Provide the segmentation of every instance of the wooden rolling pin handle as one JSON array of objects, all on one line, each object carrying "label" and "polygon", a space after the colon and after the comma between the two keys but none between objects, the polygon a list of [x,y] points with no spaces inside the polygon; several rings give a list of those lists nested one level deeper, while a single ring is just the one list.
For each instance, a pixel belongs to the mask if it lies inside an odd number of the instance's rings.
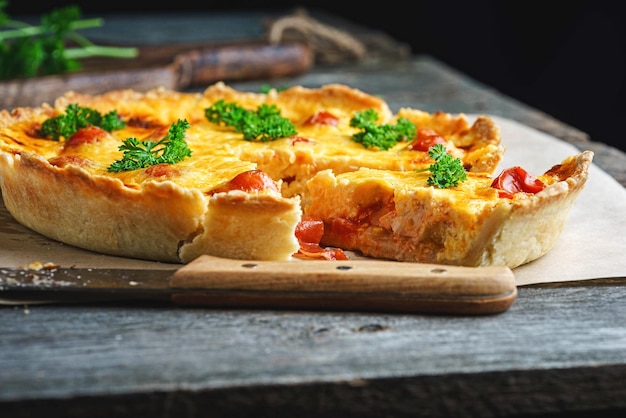
[{"label": "wooden rolling pin handle", "polygon": [[236,44],[197,49],[176,55],[173,65],[178,74],[178,88],[182,89],[193,86],[202,85],[224,80],[235,80],[273,78],[296,75],[310,69],[313,64],[313,54],[309,47],[302,43],[266,44]]},{"label": "wooden rolling pin handle", "polygon": [[328,261],[254,261],[223,259],[207,256],[202,256],[177,271],[171,279],[170,286],[174,292],[184,289],[193,291],[176,293],[174,299],[176,303],[266,307],[329,308],[343,310],[366,310],[406,312],[429,312],[474,314],[497,313],[506,310],[513,302],[517,294],[515,279],[511,270],[506,266],[466,267],[370,260]]}]

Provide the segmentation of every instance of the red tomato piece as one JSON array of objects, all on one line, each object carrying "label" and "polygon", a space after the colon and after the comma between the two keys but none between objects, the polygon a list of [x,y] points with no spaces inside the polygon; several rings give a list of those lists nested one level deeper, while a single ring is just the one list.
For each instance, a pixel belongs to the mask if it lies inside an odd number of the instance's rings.
[{"label": "red tomato piece", "polygon": [[145,173],[153,177],[161,177],[170,178],[174,176],[179,174],[179,170],[174,166],[170,164],[161,164],[157,164],[146,168]]},{"label": "red tomato piece", "polygon": [[337,126],[339,120],[338,117],[327,111],[320,111],[306,119],[304,123],[306,125],[320,124],[333,126]]},{"label": "red tomato piece", "polygon": [[512,198],[515,193],[523,192],[528,193],[537,193],[545,188],[545,184],[538,179],[531,175],[521,167],[515,166],[504,170],[492,182],[491,187],[499,189],[499,197]]},{"label": "red tomato piece", "polygon": [[239,174],[229,181],[228,184],[216,191],[222,192],[232,190],[238,190],[250,192],[253,191],[271,190],[279,192],[278,186],[274,180],[270,178],[267,174],[260,170],[250,170]]},{"label": "red tomato piece", "polygon": [[300,246],[299,252],[295,256],[301,256],[305,258],[320,258],[330,260],[349,260],[347,256],[341,249],[329,247],[325,248],[319,245],[324,232],[324,226],[323,221],[305,215],[296,228],[295,235],[299,242]]},{"label": "red tomato piece", "polygon": [[332,234],[344,237],[354,235],[358,231],[359,222],[355,220],[351,220],[343,218],[332,218],[330,227]]},{"label": "red tomato piece", "polygon": [[326,247],[321,254],[321,255],[324,259],[331,260],[349,260],[349,258],[345,252],[342,250],[343,249]]},{"label": "red tomato piece", "polygon": [[433,129],[425,128],[421,128],[423,129],[418,129],[416,138],[409,148],[412,150],[419,151],[428,152],[429,148],[437,144],[442,144],[446,145],[447,141]]},{"label": "red tomato piece", "polygon": [[302,243],[302,242],[319,244],[324,232],[324,226],[323,221],[305,215],[302,218],[295,231],[296,238]]},{"label": "red tomato piece", "polygon": [[65,147],[76,146],[87,143],[95,143],[99,141],[103,138],[108,135],[107,131],[99,127],[95,126],[89,126],[80,129],[74,133],[71,137],[67,139],[65,143]]}]

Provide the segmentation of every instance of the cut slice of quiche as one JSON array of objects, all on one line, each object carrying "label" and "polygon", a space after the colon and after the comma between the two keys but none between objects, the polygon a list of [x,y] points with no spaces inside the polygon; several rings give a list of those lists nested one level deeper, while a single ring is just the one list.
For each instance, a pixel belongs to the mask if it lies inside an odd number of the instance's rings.
[{"label": "cut slice of quiche", "polygon": [[470,266],[505,265],[513,268],[541,257],[551,249],[563,229],[574,201],[586,183],[593,153],[586,151],[569,158],[539,176],[528,175],[522,167],[512,167],[495,177],[480,173],[467,173],[467,180],[454,187],[442,189],[427,184],[429,172],[379,170],[366,168],[337,175],[329,170],[318,173],[308,184],[305,215],[324,220],[324,234],[320,243],[360,252],[366,256],[404,261],[449,264]]}]

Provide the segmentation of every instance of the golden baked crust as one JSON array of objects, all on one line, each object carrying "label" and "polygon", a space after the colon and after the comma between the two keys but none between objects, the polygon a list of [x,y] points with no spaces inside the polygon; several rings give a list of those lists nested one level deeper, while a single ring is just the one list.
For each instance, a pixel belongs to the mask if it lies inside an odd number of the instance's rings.
[{"label": "golden baked crust", "polygon": [[[0,184],[6,208],[20,223],[52,239],[101,253],[161,261],[186,263],[202,254],[244,259],[290,260],[301,246],[294,232],[305,214],[328,220],[338,208],[328,203],[327,198],[340,200],[354,192],[349,187],[372,187],[372,199],[387,199],[391,190],[399,186],[384,186],[379,174],[399,180],[433,163],[426,151],[416,150],[410,142],[400,142],[389,150],[369,149],[351,139],[357,129],[349,125],[354,113],[372,108],[378,113],[380,123],[394,123],[404,117],[420,128],[431,129],[444,139],[449,152],[460,159],[469,175],[486,183],[503,156],[499,130],[491,118],[481,115],[471,125],[464,114],[430,113],[408,108],[393,114],[385,101],[345,85],[331,84],[317,88],[293,87],[282,91],[272,90],[266,94],[237,91],[220,82],[199,93],[185,93],[159,89],[143,93],[130,90],[118,90],[95,96],[69,92],[51,105],[0,112]],[[554,192],[564,186],[551,186],[544,192],[504,211],[504,205],[485,198],[485,205],[493,205],[503,215],[488,217],[504,238],[492,244],[498,255],[486,256],[477,242],[470,250],[438,256],[414,255],[415,251],[392,249],[404,241],[384,240],[378,245],[389,249],[370,251],[376,235],[368,228],[353,242],[326,240],[327,245],[335,243],[388,259],[396,251],[400,260],[449,262],[455,264],[519,263],[505,254],[520,219],[533,219],[537,236],[544,244],[532,254],[542,253],[552,242],[541,236],[541,221],[533,213],[542,211],[543,200],[569,205],[575,197],[574,184],[584,184],[585,164],[581,162],[576,174],[561,182],[568,185],[568,192]],[[246,141],[230,127],[209,123],[204,110],[220,100],[234,102],[250,110],[262,104],[275,105],[296,127],[297,135],[268,142]],[[159,138],[171,124],[183,118],[191,124],[184,137],[193,155],[179,163],[121,172],[108,172],[108,165],[121,157],[120,142],[127,138]],[[93,141],[64,140],[52,141],[41,137],[39,129],[45,120],[61,114],[73,103],[105,113],[116,110],[127,127],[110,133],[100,132]],[[266,173],[276,185],[252,190],[226,187],[244,173]],[[422,199],[433,198],[432,207],[454,195],[453,191],[424,189]],[[319,188],[337,184],[337,178],[350,179],[356,176],[352,186],[323,191]],[[415,209],[407,203],[405,224],[416,217]],[[312,122],[321,115],[332,116],[332,123]],[[379,173],[364,181],[360,176],[365,173]],[[401,195],[394,191],[395,201],[401,208]],[[418,252],[437,252],[424,246]],[[550,215],[564,220],[561,212]],[[309,190],[306,185],[316,175]],[[404,233],[420,233],[408,228]],[[587,153],[583,161],[592,159]]]},{"label": "golden baked crust", "polygon": [[513,198],[500,197],[497,189],[491,186],[493,177],[480,173],[468,173],[468,179],[454,188],[440,189],[426,185],[428,173],[363,169],[353,172],[336,175],[329,171],[319,172],[309,183],[309,203],[305,210],[308,215],[325,220],[325,229],[322,244],[358,251],[367,256],[405,261],[464,265],[468,266],[505,265],[513,268],[541,257],[551,249],[564,226],[574,201],[584,186],[593,154],[589,150],[568,158],[538,177],[547,187],[537,193],[516,193]]}]

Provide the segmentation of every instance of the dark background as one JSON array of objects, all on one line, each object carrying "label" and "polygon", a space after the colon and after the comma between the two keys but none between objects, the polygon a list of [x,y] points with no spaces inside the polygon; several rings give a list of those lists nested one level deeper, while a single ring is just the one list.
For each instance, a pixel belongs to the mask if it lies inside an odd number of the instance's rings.
[{"label": "dark background", "polygon": [[589,134],[592,140],[603,142],[626,151],[625,85],[626,81],[626,19],[619,2],[599,0],[557,2],[477,0],[465,1],[423,1],[401,2],[393,0],[380,0],[376,3],[328,1],[238,1],[230,3],[182,0],[151,6],[148,10],[130,1],[45,1],[11,0],[7,10],[10,14],[41,13],[63,5],[78,4],[85,13],[138,12],[176,10],[290,10],[298,6],[330,12],[359,24],[384,31],[392,37],[409,45],[414,53],[427,53],[462,71],[473,78],[525,103],[541,110]]}]

